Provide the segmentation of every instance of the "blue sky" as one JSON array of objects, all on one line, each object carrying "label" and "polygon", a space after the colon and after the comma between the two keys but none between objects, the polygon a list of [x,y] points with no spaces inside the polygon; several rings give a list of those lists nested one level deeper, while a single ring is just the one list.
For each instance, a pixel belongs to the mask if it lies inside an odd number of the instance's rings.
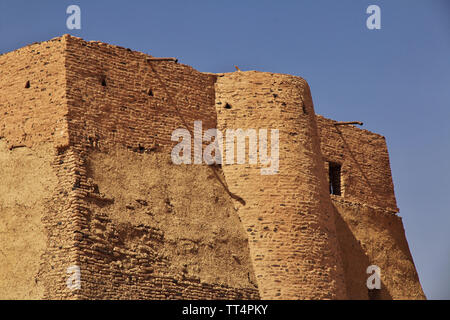
[{"label": "blue sky", "polygon": [[[37,41],[43,41],[67,33],[89,40],[97,40],[127,47],[156,56],[175,56],[183,63],[190,65],[201,71],[214,72],[231,72],[237,64],[242,70],[255,70],[294,74],[304,77],[310,84],[317,113],[341,121],[364,121],[364,128],[386,136],[389,149],[396,194],[410,247],[426,296],[432,299],[450,299],[450,62],[450,0],[407,0],[385,1],[343,0],[339,1],[311,0],[199,1],[44,1],[2,0],[0,4],[0,52],[7,52]],[[82,30],[68,30],[66,26],[66,7],[74,3],[81,7]],[[366,25],[366,7],[375,3],[381,7],[381,30],[367,30]]]}]

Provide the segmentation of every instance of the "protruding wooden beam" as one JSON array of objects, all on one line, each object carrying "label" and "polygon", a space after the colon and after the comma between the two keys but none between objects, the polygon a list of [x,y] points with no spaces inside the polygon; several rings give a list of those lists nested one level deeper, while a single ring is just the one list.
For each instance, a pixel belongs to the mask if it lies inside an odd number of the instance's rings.
[{"label": "protruding wooden beam", "polygon": [[351,122],[337,122],[333,124],[336,125],[361,125],[362,127],[363,123],[364,122],[357,121],[353,121]]},{"label": "protruding wooden beam", "polygon": [[178,62],[178,59],[173,57],[150,57],[152,58],[147,58],[148,63],[149,62],[156,61],[172,61],[176,63]]}]

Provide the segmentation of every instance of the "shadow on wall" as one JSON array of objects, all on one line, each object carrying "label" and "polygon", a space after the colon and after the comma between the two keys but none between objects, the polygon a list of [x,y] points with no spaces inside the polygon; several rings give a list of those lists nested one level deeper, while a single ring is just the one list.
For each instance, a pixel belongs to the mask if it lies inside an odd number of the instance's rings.
[{"label": "shadow on wall", "polygon": [[392,300],[393,298],[384,283],[382,281],[380,290],[368,290],[366,283],[367,279],[370,275],[366,273],[366,268],[372,264],[361,245],[360,241],[356,239],[351,230],[338,211],[333,204],[333,208],[335,215],[336,227],[338,238],[340,251],[343,263],[345,280],[348,298],[352,300]]},{"label": "shadow on wall", "polygon": [[348,152],[348,153],[360,172],[367,184],[370,189],[372,194],[380,206],[383,206],[383,204],[379,198],[372,185],[370,181],[360,165],[350,147],[339,128],[335,125],[334,127],[342,140],[343,143]]}]

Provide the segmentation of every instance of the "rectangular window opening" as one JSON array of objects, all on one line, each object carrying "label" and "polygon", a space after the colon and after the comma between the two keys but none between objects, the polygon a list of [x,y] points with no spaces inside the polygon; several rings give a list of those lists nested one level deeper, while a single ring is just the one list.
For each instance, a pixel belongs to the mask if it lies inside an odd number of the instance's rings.
[{"label": "rectangular window opening", "polygon": [[329,175],[329,184],[330,194],[341,196],[341,165],[337,163],[331,162],[329,162],[329,171],[328,169]]}]

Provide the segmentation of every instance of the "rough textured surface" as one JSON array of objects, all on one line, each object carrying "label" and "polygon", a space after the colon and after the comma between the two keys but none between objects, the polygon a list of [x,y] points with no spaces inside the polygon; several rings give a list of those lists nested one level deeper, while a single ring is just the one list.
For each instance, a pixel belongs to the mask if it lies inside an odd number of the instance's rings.
[{"label": "rough textured surface", "polygon": [[[402,222],[400,217],[382,209],[361,204],[357,204],[336,199],[334,202],[338,212],[337,224],[338,236],[343,253],[344,267],[348,294],[350,299],[366,299],[370,297],[374,299],[425,299],[406,239]],[[381,270],[381,278],[382,284],[381,289],[372,296],[368,295],[367,287],[361,286],[368,277],[365,271],[368,265],[377,265]]]},{"label": "rough textured surface", "polygon": [[0,136],[4,139],[9,147],[26,145],[30,146],[41,141],[58,142],[67,138],[66,122],[64,116],[68,110],[65,92],[66,88],[65,47],[65,38],[57,38],[46,42],[37,43],[6,54],[0,55],[0,102],[1,106],[0,113]]},{"label": "rough textured surface", "polygon": [[351,126],[335,126],[335,121],[318,116],[317,120],[321,141],[321,149],[325,161],[342,164],[341,181],[342,196],[331,196],[334,205],[337,223],[338,237],[343,258],[347,289],[350,299],[368,299],[368,293],[367,288],[360,285],[367,279],[366,268],[370,265],[376,265],[381,268],[382,289],[371,298],[378,299],[418,299],[425,298],[410,252],[401,220],[397,215],[398,209],[396,204],[387,148],[385,138],[377,134]]},{"label": "rough textured surface", "polygon": [[388,153],[385,138],[377,134],[351,126],[334,126],[335,121],[318,116],[317,122],[321,140],[321,151],[325,161],[338,163],[342,165],[341,174],[341,187],[343,196],[350,201],[381,207],[394,213],[398,211],[395,198]]},{"label": "rough textured surface", "polygon": [[266,299],[346,299],[342,266],[337,245],[334,217],[326,179],[323,169],[319,139],[315,123],[315,115],[308,85],[303,79],[293,76],[256,72],[237,72],[219,77],[216,86],[216,105],[219,129],[278,128],[280,144],[279,157],[279,173],[274,175],[260,175],[261,164],[223,165],[225,176],[231,191],[243,197],[247,204],[239,209],[239,214],[249,235],[251,252],[262,297]]},{"label": "rough textured surface", "polygon": [[[0,158],[2,162],[0,188],[0,238],[2,242],[0,266],[0,298],[96,299],[299,299],[375,299],[424,298],[397,210],[385,139],[379,135],[350,126],[336,127],[333,121],[315,115],[308,84],[300,77],[256,72],[241,72],[219,75],[201,73],[188,66],[167,61],[151,63],[149,55],[98,42],[88,42],[68,35],[32,45],[0,56]],[[280,130],[280,166],[278,175],[261,176],[258,165],[225,165],[214,168],[225,189],[206,165],[175,166],[170,161],[170,151],[176,142],[171,141],[171,131],[187,126],[191,131],[195,120],[202,120],[204,129],[275,128]],[[367,292],[365,269],[372,263],[381,267],[383,285],[381,292]],[[341,196],[329,195],[327,162],[341,164]],[[74,265],[81,268],[81,289],[72,291],[66,287],[67,268]],[[245,206],[232,199],[227,189],[245,201]]]},{"label": "rough textured surface", "polygon": [[103,149],[118,145],[137,151],[144,151],[159,146],[164,150],[176,144],[170,140],[173,129],[185,127],[175,107],[191,129],[195,120],[202,120],[205,129],[216,127],[216,116],[214,112],[215,95],[214,90],[215,76],[201,73],[189,66],[167,62],[148,62],[150,56],[122,48],[98,42],[87,42],[69,36],[66,49],[67,95],[69,106],[68,119],[71,145],[88,146]]},{"label": "rough textured surface", "polygon": [[[161,153],[141,154],[122,148],[110,153],[94,152],[88,156],[87,175],[92,190],[85,199],[89,213],[88,224],[83,230],[85,239],[80,242],[80,248],[86,254],[80,262],[84,272],[84,286],[82,290],[84,298],[187,298],[191,299],[208,298],[241,298],[258,296],[248,249],[247,238],[230,198],[205,166],[183,166],[173,165],[169,156]],[[161,283],[168,287],[158,290]]]},{"label": "rough textured surface", "polygon": [[0,176],[3,180],[0,184],[0,241],[1,245],[0,252],[1,267],[0,272],[0,299],[39,299],[43,297],[43,284],[35,280],[40,267],[41,257],[45,251],[47,243],[46,231],[42,222],[42,218],[46,214],[48,203],[52,196],[57,184],[56,175],[51,166],[51,156],[52,148],[48,145],[42,145],[32,150],[28,148],[8,149],[5,142],[0,139]]}]

